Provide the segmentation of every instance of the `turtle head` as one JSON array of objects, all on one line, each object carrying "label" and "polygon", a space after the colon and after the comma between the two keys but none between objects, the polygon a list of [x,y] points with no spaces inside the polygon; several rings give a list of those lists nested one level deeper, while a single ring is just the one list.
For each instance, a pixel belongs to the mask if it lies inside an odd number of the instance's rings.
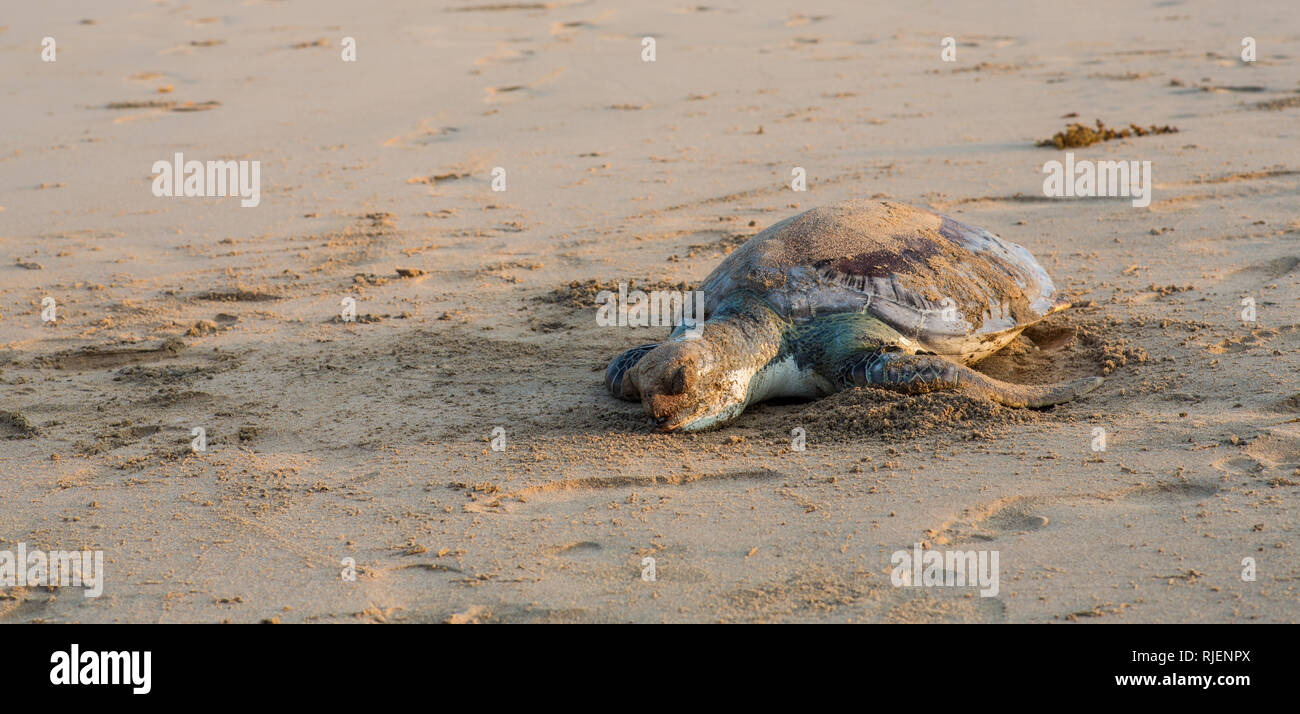
[{"label": "turtle head", "polygon": [[705,339],[677,339],[662,344],[645,355],[635,366],[634,375],[644,409],[655,421],[659,431],[698,431],[729,420],[744,410],[748,390],[749,380],[742,370],[731,369],[717,349]]}]

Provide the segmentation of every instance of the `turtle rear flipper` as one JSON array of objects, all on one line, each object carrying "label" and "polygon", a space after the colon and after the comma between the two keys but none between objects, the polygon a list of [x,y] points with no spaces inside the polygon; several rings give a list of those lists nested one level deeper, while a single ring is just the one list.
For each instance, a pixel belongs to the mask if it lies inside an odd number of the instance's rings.
[{"label": "turtle rear flipper", "polygon": [[1061,296],[1058,296],[1047,311],[1047,315],[1053,314],[1067,310],[1074,307],[1074,302]]},{"label": "turtle rear flipper", "polygon": [[1072,381],[1045,385],[1024,385],[1008,383],[990,377],[972,369],[933,355],[912,355],[896,352],[883,352],[858,355],[844,362],[840,370],[841,378],[846,384],[857,386],[873,385],[909,393],[925,392],[940,389],[954,389],[980,396],[1010,407],[1041,408],[1070,401],[1098,387],[1104,380],[1100,377],[1090,377]]}]

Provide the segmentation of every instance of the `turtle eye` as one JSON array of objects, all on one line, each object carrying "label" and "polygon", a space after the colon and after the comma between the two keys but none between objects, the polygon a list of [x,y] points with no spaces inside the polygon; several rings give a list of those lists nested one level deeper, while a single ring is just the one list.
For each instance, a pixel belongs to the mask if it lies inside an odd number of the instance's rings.
[{"label": "turtle eye", "polygon": [[687,389],[687,380],[686,367],[682,366],[675,371],[669,385],[669,393],[675,395],[684,393]]}]

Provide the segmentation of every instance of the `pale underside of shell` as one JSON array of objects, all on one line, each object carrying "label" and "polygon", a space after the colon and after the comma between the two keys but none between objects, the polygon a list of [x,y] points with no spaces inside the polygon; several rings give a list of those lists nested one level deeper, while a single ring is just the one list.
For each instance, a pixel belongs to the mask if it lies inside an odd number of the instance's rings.
[{"label": "pale underside of shell", "polygon": [[1064,307],[1048,274],[1023,247],[933,212],[893,202],[852,200],[804,212],[771,226],[730,254],[703,282],[706,316],[737,289],[757,291],[782,315],[799,321],[839,312],[870,313],[916,344],[912,347],[971,363],[1001,348],[1027,326]]}]

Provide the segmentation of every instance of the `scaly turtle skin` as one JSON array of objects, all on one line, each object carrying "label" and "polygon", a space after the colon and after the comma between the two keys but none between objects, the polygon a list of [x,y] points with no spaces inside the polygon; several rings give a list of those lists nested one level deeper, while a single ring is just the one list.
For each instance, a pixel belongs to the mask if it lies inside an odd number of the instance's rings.
[{"label": "scaly turtle skin", "polygon": [[961,389],[1013,407],[1043,407],[1068,401],[1100,385],[1101,377],[1048,385],[1015,385],[988,377],[967,366],[999,350],[1030,325],[1066,307],[1045,271],[1023,247],[925,210],[891,202],[851,200],[804,212],[767,228],[728,256],[703,282],[705,316],[702,332],[680,324],[664,343],[638,346],[615,358],[606,371],[606,386],[615,397],[641,402],[661,431],[696,431],[733,420],[749,404],[776,397],[815,398],[856,386],[871,385],[912,393],[940,389]]}]

